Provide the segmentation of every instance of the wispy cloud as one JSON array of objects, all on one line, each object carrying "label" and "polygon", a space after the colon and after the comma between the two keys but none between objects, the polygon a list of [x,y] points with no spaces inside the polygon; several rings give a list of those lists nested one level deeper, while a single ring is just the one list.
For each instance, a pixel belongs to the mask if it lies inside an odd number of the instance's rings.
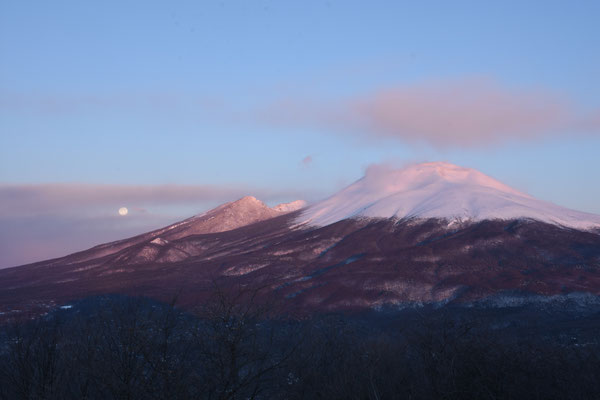
[{"label": "wispy cloud", "polygon": [[233,111],[219,96],[205,96],[173,91],[164,91],[162,92],[138,92],[88,93],[78,94],[56,93],[28,93],[6,92],[0,93],[0,109],[12,112],[21,112],[45,115],[50,114],[77,114],[83,112],[103,112],[119,110],[129,112],[200,112],[204,115],[215,115],[224,118],[231,118]]},{"label": "wispy cloud", "polygon": [[[300,90],[281,97],[268,90],[256,96],[253,101],[242,106],[239,101],[212,96],[178,92],[88,94],[77,95],[61,94],[0,93],[0,110],[38,114],[75,114],[85,112],[109,112],[118,110],[128,112],[184,114],[223,124],[266,125],[280,129],[314,128],[320,130],[354,135],[369,139],[391,138],[408,142],[420,142],[439,147],[477,147],[512,141],[532,140],[563,135],[584,134],[600,134],[600,108],[595,110],[584,109],[569,97],[547,88],[515,87],[502,84],[492,79],[473,78],[457,80],[433,80],[411,85],[391,85],[357,94],[334,97],[315,94],[311,96]],[[267,103],[266,98],[277,99]]]},{"label": "wispy cloud", "polygon": [[307,167],[311,165],[313,161],[313,157],[310,155],[308,155],[301,160],[301,164],[305,167]]},{"label": "wispy cloud", "polygon": [[294,199],[302,197],[302,193],[292,190],[272,190],[239,186],[195,185],[127,185],[59,183],[53,184],[22,184],[14,185],[4,184],[0,185],[0,216],[8,216],[50,214],[110,207],[130,206],[139,209],[151,206],[191,204],[197,204],[200,211],[207,204],[211,204],[235,200],[246,195],[253,195],[265,201],[277,201],[281,199]]},{"label": "wispy cloud", "polygon": [[388,87],[361,95],[347,97],[330,101],[290,98],[282,99],[271,104],[260,111],[259,115],[264,122],[277,125],[305,125],[333,130],[344,133],[359,134],[369,138],[392,138],[412,142],[423,142],[438,146],[482,146],[514,140],[528,140],[552,136],[585,133],[600,134],[600,119],[597,113],[585,112],[568,99],[549,90],[537,89],[518,89],[506,87],[488,79],[470,79],[456,82],[432,82],[420,85]]}]

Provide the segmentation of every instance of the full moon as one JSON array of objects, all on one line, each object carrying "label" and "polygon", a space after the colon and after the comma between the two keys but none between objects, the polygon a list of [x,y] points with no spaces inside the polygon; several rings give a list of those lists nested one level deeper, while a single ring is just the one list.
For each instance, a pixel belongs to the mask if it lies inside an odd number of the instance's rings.
[{"label": "full moon", "polygon": [[128,214],[128,209],[125,207],[121,207],[118,211],[119,215],[124,216]]}]

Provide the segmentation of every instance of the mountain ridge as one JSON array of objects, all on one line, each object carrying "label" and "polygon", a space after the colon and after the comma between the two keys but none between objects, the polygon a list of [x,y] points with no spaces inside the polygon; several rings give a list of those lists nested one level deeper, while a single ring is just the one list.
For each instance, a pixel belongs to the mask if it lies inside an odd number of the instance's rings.
[{"label": "mountain ridge", "polygon": [[[418,303],[441,304],[481,300],[510,290],[545,296],[579,292],[600,295],[600,231],[579,229],[528,217],[509,218],[467,219],[427,216],[427,210],[454,203],[447,193],[455,193],[462,202],[464,188],[469,195],[500,195],[500,199],[540,202],[479,173],[453,166],[425,164],[426,174],[416,173],[407,181],[385,179],[390,174],[402,177],[403,172],[369,170],[366,177],[326,200],[306,207],[304,201],[269,207],[251,195],[220,206],[172,225],[124,240],[108,243],[54,260],[0,270],[0,315],[12,315],[14,310],[46,310],[58,304],[89,295],[108,293],[137,294],[165,300],[179,292],[182,305],[191,307],[204,300],[217,281],[226,290],[244,287],[262,286],[272,296],[279,298],[286,310],[309,311],[355,310]],[[420,202],[416,214],[400,214],[408,193],[418,194],[411,200],[427,197],[431,202]],[[306,218],[316,211],[323,211],[318,217],[333,216],[331,223],[320,225]],[[365,211],[382,205],[384,211],[393,211],[391,217],[374,216]],[[588,221],[589,214],[574,212],[573,218]],[[476,208],[480,204],[467,202],[463,205]],[[440,192],[431,199],[432,188]]]}]

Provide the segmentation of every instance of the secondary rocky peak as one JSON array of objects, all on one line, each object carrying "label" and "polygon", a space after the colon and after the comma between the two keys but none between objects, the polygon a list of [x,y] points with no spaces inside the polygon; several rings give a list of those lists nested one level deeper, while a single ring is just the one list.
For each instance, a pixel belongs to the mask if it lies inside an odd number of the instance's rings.
[{"label": "secondary rocky peak", "polygon": [[266,205],[261,201],[253,196],[245,196],[231,203],[234,204],[243,204]]},{"label": "secondary rocky peak", "polygon": [[[226,209],[233,209],[250,212],[253,210],[261,210],[269,213],[273,212],[282,214],[296,211],[306,206],[307,202],[303,200],[298,200],[286,203],[282,203],[272,207],[267,206],[265,203],[253,196],[245,196],[238,200],[224,204],[202,215],[204,215]],[[274,217],[277,214],[273,214]]]},{"label": "secondary rocky peak", "polygon": [[301,208],[305,205],[305,201],[299,200],[294,202],[282,204],[272,208],[268,206],[260,200],[253,196],[245,196],[237,200],[226,203],[204,213],[174,225],[171,232],[167,235],[170,239],[184,237],[193,234],[201,234],[222,232],[231,230],[254,223],[272,218]]},{"label": "secondary rocky peak", "polygon": [[79,262],[116,253],[125,248],[146,242],[152,246],[146,251],[155,251],[158,246],[166,246],[171,242],[188,236],[224,232],[236,229],[251,224],[283,215],[302,208],[306,205],[306,201],[300,200],[280,204],[272,208],[253,196],[245,196],[237,200],[225,203],[201,214],[192,217],[160,229],[130,238],[97,246],[70,258]]}]

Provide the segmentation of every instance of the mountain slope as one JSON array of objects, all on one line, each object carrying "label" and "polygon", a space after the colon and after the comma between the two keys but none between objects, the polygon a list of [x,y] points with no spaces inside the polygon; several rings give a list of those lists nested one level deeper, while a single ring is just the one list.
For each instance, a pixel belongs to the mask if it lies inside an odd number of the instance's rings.
[{"label": "mountain slope", "polygon": [[438,162],[412,165],[399,171],[381,167],[371,168],[363,178],[327,199],[307,208],[297,222],[323,226],[352,217],[405,218],[440,218],[452,221],[479,221],[489,219],[500,219],[505,220],[527,218],[579,229],[586,229],[600,227],[600,216],[567,209],[532,197],[509,187],[475,170],[461,167],[446,163]]},{"label": "mountain slope", "polygon": [[[349,219],[323,227],[311,228],[293,227],[298,211],[228,231],[188,236],[161,244],[140,243],[107,256],[82,262],[73,262],[67,256],[63,262],[48,264],[42,263],[0,270],[0,313],[11,316],[14,310],[39,312],[78,298],[105,293],[121,293],[147,296],[167,301],[176,296],[182,306],[194,306],[208,297],[216,283],[224,290],[235,290],[240,287],[263,287],[267,295],[276,297],[285,309],[299,312],[356,309],[431,302],[465,302],[514,291],[546,296],[576,292],[600,293],[600,235],[530,220],[488,221],[461,224],[451,227],[443,220],[435,219],[412,221]],[[183,250],[186,256],[172,261],[167,258]],[[150,246],[157,248],[151,257],[143,250]]]}]

